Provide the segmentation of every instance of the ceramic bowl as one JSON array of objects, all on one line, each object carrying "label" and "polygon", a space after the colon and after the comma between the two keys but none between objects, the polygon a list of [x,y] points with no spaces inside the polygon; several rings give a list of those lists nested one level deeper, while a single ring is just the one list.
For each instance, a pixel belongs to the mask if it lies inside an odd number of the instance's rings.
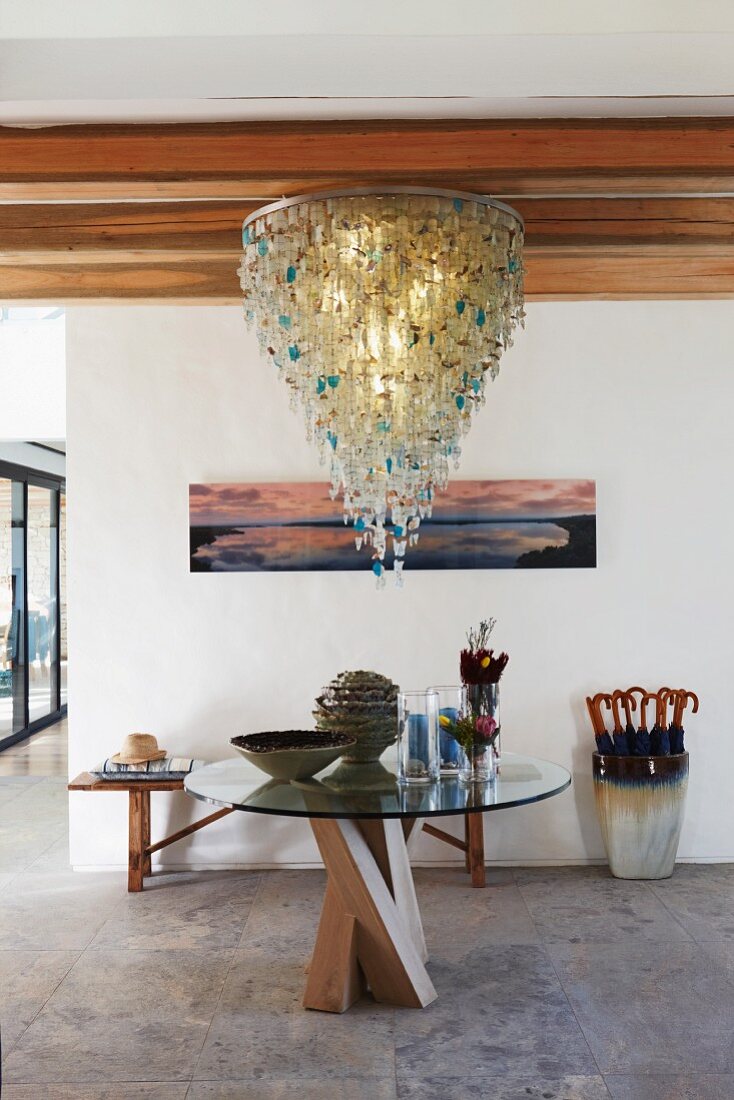
[{"label": "ceramic bowl", "polygon": [[235,737],[230,740],[232,747],[251,763],[275,779],[286,781],[310,778],[324,769],[355,744],[355,738],[343,734],[314,731],[273,731]]}]

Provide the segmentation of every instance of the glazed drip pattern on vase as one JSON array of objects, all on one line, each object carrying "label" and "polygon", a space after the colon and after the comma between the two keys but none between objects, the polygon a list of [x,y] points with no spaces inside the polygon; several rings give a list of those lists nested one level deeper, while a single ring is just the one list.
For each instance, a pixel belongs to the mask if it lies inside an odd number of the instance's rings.
[{"label": "glazed drip pattern on vase", "polygon": [[268,207],[246,219],[243,231],[244,254],[239,272],[247,321],[256,326],[261,351],[272,360],[305,415],[308,435],[330,459],[332,499],[342,492],[344,523],[353,522],[356,548],[367,547],[378,583],[382,587],[388,549],[399,585],[406,549],[417,542],[421,520],[430,517],[435,493],[446,486],[451,465],[458,466],[462,436],[470,427],[472,415],[484,404],[487,378],[496,377],[502,352],[512,343],[513,329],[523,322],[523,222],[513,210],[490,200],[439,193],[408,193],[397,190],[380,194],[351,193],[303,198]]}]

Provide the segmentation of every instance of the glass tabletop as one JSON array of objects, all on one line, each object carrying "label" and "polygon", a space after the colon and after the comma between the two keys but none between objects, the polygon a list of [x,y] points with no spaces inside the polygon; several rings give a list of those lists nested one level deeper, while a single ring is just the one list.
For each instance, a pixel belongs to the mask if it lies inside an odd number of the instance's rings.
[{"label": "glass tabletop", "polygon": [[189,794],[205,802],[258,813],[307,818],[386,818],[443,816],[495,810],[540,801],[564,791],[571,783],[570,772],[555,763],[519,754],[503,753],[500,772],[492,784],[464,786],[456,777],[444,777],[435,784],[400,785],[397,781],[395,760],[388,758],[374,764],[352,764],[337,762],[311,779],[285,781],[272,779],[244,759],[227,759],[198,769],[185,777],[184,787]]}]

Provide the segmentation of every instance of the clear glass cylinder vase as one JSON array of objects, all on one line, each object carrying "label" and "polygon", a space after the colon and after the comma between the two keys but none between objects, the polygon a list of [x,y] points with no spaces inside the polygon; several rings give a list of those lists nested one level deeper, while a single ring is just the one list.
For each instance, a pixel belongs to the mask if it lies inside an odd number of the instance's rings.
[{"label": "clear glass cylinder vase", "polygon": [[440,776],[439,727],[439,698],[437,692],[431,690],[400,692],[398,696],[398,781],[405,784],[436,782]]},{"label": "clear glass cylinder vase", "polygon": [[463,784],[485,783],[493,783],[496,776],[496,762],[492,745],[475,745],[467,752],[462,749],[458,772],[459,780]]},{"label": "clear glass cylinder vase", "polygon": [[[467,688],[463,685],[434,686],[427,690],[437,692],[439,701],[439,721],[445,717],[454,724],[459,717],[465,717],[468,713]],[[440,771],[442,776],[454,776],[458,775],[462,751],[461,747],[454,737],[444,729],[439,727]]]},{"label": "clear glass cylinder vase", "polygon": [[501,729],[500,706],[500,686],[498,682],[488,683],[466,684],[468,705],[474,717],[487,716],[493,718],[497,725],[497,736],[493,744],[494,762],[497,768],[501,761]]}]

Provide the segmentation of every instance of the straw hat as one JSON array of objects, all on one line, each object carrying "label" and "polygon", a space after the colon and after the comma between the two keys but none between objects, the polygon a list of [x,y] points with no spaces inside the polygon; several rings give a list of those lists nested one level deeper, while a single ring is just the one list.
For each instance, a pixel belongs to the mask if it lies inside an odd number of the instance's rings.
[{"label": "straw hat", "polygon": [[132,733],[125,738],[121,751],[110,758],[112,763],[127,764],[138,764],[165,758],[166,750],[159,750],[156,738],[152,735],[144,733]]}]

